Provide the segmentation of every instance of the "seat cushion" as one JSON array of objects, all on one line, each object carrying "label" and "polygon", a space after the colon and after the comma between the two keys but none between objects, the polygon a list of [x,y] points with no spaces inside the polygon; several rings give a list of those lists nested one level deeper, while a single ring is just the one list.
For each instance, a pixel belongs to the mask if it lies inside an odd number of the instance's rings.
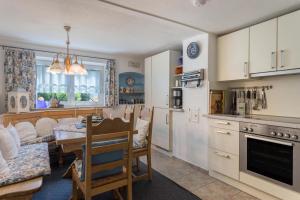
[{"label": "seat cushion", "polygon": [[36,129],[38,137],[41,137],[53,134],[53,127],[54,129],[57,125],[58,124],[56,120],[49,118],[40,118],[42,119],[38,119],[36,123]]},{"label": "seat cushion", "polygon": [[21,144],[21,142],[20,137],[16,128],[10,123],[7,128],[7,129],[11,135],[13,137],[18,149],[20,148]]},{"label": "seat cushion", "polygon": [[[122,150],[116,150],[118,151],[114,151],[100,154],[92,156],[92,165],[96,165],[103,164],[115,161],[122,160],[124,155],[124,151]],[[97,173],[93,173],[92,178],[93,180],[113,175],[120,173],[122,173],[124,167],[120,166],[110,170],[102,171]],[[99,142],[92,143],[92,147],[98,147],[103,146],[120,143],[121,142],[127,141],[127,139],[118,139],[120,140],[115,140]],[[85,164],[86,146],[84,145],[82,146],[83,156],[83,161],[81,167],[81,173],[79,173],[81,182],[82,181],[84,181],[85,177]]]},{"label": "seat cushion", "polygon": [[5,160],[13,159],[13,158],[17,157],[18,153],[18,148],[16,143],[13,137],[6,128],[0,128],[0,150]]},{"label": "seat cushion", "polygon": [[7,161],[8,167],[10,171],[9,175],[4,179],[0,179],[0,186],[11,184],[27,180],[41,176],[45,175],[49,175],[51,171],[50,167],[48,149],[48,143],[41,143],[37,144],[21,146],[18,156],[14,159],[9,160]]},{"label": "seat cushion", "polygon": [[133,147],[136,148],[142,148],[146,146],[146,138],[149,131],[149,121],[143,120],[139,118],[137,118],[136,126],[136,130],[138,130],[138,134],[133,135]]},{"label": "seat cushion", "polygon": [[17,130],[20,137],[22,143],[23,142],[29,140],[35,139],[37,137],[37,133],[34,126],[33,127],[32,123],[28,122],[20,122],[15,125],[15,127]]}]

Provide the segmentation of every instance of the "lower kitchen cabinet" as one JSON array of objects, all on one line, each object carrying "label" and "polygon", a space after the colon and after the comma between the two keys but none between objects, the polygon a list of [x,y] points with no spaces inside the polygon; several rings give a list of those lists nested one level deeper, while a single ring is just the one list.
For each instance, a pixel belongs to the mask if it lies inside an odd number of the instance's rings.
[{"label": "lower kitchen cabinet", "polygon": [[239,180],[239,124],[238,122],[223,120],[213,119],[209,119],[209,147],[210,145],[209,152],[209,169],[229,177],[236,180]]},{"label": "lower kitchen cabinet", "polygon": [[239,180],[239,159],[238,155],[235,155],[221,151],[220,151],[216,149],[210,148],[210,169],[217,172],[234,179]]},{"label": "lower kitchen cabinet", "polygon": [[152,144],[164,149],[168,151],[171,151],[172,149],[172,141],[170,127],[170,116],[169,109],[158,108],[154,108],[153,126],[152,135]]}]

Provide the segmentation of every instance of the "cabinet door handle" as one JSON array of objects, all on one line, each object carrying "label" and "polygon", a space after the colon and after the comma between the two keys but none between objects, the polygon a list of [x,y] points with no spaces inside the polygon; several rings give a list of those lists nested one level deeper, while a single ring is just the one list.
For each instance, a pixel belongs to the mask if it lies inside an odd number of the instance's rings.
[{"label": "cabinet door handle", "polygon": [[230,125],[230,122],[222,121],[218,121],[217,123],[219,124],[226,125]]},{"label": "cabinet door handle", "polygon": [[168,114],[166,114],[166,125],[168,125],[169,124],[168,119]]},{"label": "cabinet door handle", "polygon": [[271,69],[275,69],[276,67],[276,52],[271,52]]},{"label": "cabinet door handle", "polygon": [[170,96],[166,95],[166,104],[168,107],[169,103],[169,97]]},{"label": "cabinet door handle", "polygon": [[249,72],[248,71],[248,62],[244,62],[244,77],[248,77]]},{"label": "cabinet door handle", "polygon": [[285,50],[281,50],[280,52],[281,58],[281,67],[280,65],[281,68],[285,67]]},{"label": "cabinet door handle", "polygon": [[215,131],[220,134],[230,135],[232,133],[228,132],[220,131]]},{"label": "cabinet door handle", "polygon": [[230,155],[223,154],[218,152],[215,152],[216,155],[224,158],[229,159],[231,158]]}]

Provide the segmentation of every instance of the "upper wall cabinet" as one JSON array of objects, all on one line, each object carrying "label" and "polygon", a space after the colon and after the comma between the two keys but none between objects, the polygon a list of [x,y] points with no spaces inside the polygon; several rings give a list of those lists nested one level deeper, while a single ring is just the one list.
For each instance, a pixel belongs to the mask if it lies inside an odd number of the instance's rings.
[{"label": "upper wall cabinet", "polygon": [[170,74],[170,53],[171,52],[168,51],[152,56],[152,103],[154,107],[165,108],[169,108],[169,92],[170,84],[169,85],[170,78],[169,80]]},{"label": "upper wall cabinet", "polygon": [[300,33],[300,11],[298,11],[282,16],[278,18],[278,54],[279,52],[278,59],[278,70],[286,70],[291,69],[300,68],[300,37],[299,39]]},{"label": "upper wall cabinet", "polygon": [[267,72],[276,71],[277,66],[276,62],[277,42],[277,19],[274,19],[258,24],[254,26],[250,27],[250,48],[249,67],[250,73],[260,73]]},{"label": "upper wall cabinet", "polygon": [[246,79],[249,77],[249,70],[248,66],[249,58],[249,28],[234,32],[218,38],[218,80],[221,81],[231,80]]},{"label": "upper wall cabinet", "polygon": [[145,59],[145,104],[150,107],[153,106],[156,108],[164,108],[168,109],[170,104],[170,85],[173,84],[173,77],[175,73],[175,68],[177,64],[178,59],[180,56],[180,52],[170,50],[155,55],[151,57]]}]

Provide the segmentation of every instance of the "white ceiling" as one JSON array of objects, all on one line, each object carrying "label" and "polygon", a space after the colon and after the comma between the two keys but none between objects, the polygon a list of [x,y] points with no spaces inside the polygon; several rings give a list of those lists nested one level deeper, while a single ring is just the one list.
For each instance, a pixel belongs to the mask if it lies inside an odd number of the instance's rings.
[{"label": "white ceiling", "polygon": [[300,8],[300,0],[208,0],[205,5],[198,7],[194,7],[192,3],[193,0],[108,0],[108,1],[146,12],[165,17],[174,20],[182,22],[189,25],[194,26],[204,31],[219,34],[227,33],[236,29],[272,18]]},{"label": "white ceiling", "polygon": [[0,0],[0,37],[5,38],[12,38],[19,41],[42,45],[61,47],[65,47],[66,34],[63,28],[64,25],[71,25],[72,29],[70,34],[71,48],[74,49],[94,51],[109,54],[119,54],[139,56],[149,55],[165,49],[180,47],[182,40],[200,33],[199,31],[188,28],[160,20],[133,12],[128,11],[104,4],[96,0],[25,0]]},{"label": "white ceiling", "polygon": [[[202,33],[198,30],[193,29],[152,17],[94,0],[4,0],[0,0],[0,37],[13,39],[19,41],[37,44],[61,47],[65,47],[66,35],[63,28],[64,25],[71,25],[72,29],[70,34],[71,44],[71,48],[76,49],[93,51],[112,54],[119,54],[143,56],[152,54],[166,49],[179,47],[183,39]],[[193,7],[190,0],[109,0],[109,1],[138,10],[150,13],[193,26],[201,30],[219,34],[225,33],[278,15],[284,13],[300,8],[300,0],[208,0],[206,5],[199,7]]]}]

